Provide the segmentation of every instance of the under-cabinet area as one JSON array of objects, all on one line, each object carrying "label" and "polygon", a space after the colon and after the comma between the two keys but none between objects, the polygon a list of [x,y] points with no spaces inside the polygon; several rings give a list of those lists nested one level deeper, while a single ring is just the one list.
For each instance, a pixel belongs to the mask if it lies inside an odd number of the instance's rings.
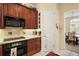
[{"label": "under-cabinet area", "polygon": [[32,38],[25,40],[18,41],[14,42],[4,43],[3,41],[3,44],[0,44],[0,56],[30,56],[38,52],[40,52],[41,48],[41,37],[35,37],[37,38]]}]

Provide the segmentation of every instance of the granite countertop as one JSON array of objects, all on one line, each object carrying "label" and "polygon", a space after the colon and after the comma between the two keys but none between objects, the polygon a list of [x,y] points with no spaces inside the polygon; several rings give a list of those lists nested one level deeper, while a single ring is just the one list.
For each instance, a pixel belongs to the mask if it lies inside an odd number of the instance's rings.
[{"label": "granite countertop", "polygon": [[[1,42],[0,41],[0,45],[3,44],[11,43],[14,42],[26,40],[30,40],[29,39],[41,37],[42,36],[34,35],[26,35],[28,36],[23,36],[24,38],[17,39],[13,40],[9,40]],[[16,38],[14,37],[6,37],[5,39]]]}]

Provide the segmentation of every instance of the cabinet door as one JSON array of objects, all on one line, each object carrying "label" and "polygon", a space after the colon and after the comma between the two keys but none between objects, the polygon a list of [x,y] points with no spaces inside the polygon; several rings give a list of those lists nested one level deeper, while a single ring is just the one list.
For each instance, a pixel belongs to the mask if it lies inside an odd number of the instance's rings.
[{"label": "cabinet door", "polygon": [[7,3],[4,3],[3,6],[3,15],[6,16],[7,14]]},{"label": "cabinet door", "polygon": [[31,39],[27,41],[27,55],[29,56],[33,54],[34,54],[34,41],[35,40]]},{"label": "cabinet door", "polygon": [[2,45],[0,45],[0,56],[4,55],[2,53]]},{"label": "cabinet door", "polygon": [[25,27],[26,29],[30,29],[30,23],[31,25],[30,19],[31,15],[30,14],[30,9],[26,8],[22,9],[26,12],[24,12],[25,23]]},{"label": "cabinet door", "polygon": [[29,11],[31,12],[30,23],[31,23],[30,26],[31,24],[30,28],[33,29],[34,27],[34,22],[35,24],[34,18],[34,14],[33,10]]},{"label": "cabinet door", "polygon": [[34,18],[33,16],[34,24],[34,28],[37,29],[38,27],[38,12],[36,11],[33,12]]},{"label": "cabinet door", "polygon": [[19,17],[24,19],[25,21],[25,29],[29,29],[30,27],[30,18],[29,15],[30,17],[30,12],[29,8],[23,7],[25,6],[17,5],[17,12]]},{"label": "cabinet door", "polygon": [[32,21],[31,20],[33,19],[31,19],[33,15],[32,16],[31,9],[27,8],[25,10],[25,16],[26,24],[25,28],[28,29],[32,29]]},{"label": "cabinet door", "polygon": [[38,24],[38,19],[37,21],[38,17],[37,19],[38,15],[37,17],[37,11],[33,10],[31,10],[31,27],[32,29],[36,29],[38,25],[37,22]]},{"label": "cabinet door", "polygon": [[26,21],[25,22],[25,28],[28,29],[35,29],[39,27],[37,27],[38,25],[38,19],[37,21],[38,17],[37,19],[38,15],[37,17],[37,11],[31,10],[33,9],[26,8],[24,14],[26,15],[24,16]]},{"label": "cabinet door", "polygon": [[35,38],[35,49],[36,51],[34,52],[39,52],[41,49],[41,38]]},{"label": "cabinet door", "polygon": [[16,6],[17,10],[17,16],[21,18],[23,18],[24,14],[25,10],[24,12],[23,6],[17,4]]},{"label": "cabinet door", "polygon": [[40,51],[41,49],[41,38],[35,38],[27,40],[27,55],[29,56],[34,54]]},{"label": "cabinet door", "polygon": [[0,28],[4,27],[3,26],[3,4],[0,3]]},{"label": "cabinet door", "polygon": [[11,3],[7,3],[6,5],[5,3],[5,6],[6,10],[5,8],[6,13],[4,13],[5,15],[12,16],[17,16],[17,9],[16,4]]}]

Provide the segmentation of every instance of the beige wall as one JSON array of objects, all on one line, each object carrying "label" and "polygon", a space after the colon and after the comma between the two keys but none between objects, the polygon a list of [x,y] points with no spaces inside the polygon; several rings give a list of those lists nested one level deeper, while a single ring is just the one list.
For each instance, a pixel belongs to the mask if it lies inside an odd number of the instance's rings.
[{"label": "beige wall", "polygon": [[2,29],[0,29],[0,42],[2,42],[4,38],[4,30]]},{"label": "beige wall", "polygon": [[68,34],[66,33],[70,32],[70,20],[69,19],[65,19],[65,33]]},{"label": "beige wall", "polygon": [[36,8],[37,4],[38,3],[21,3],[21,4],[31,8],[32,7]]},{"label": "beige wall", "polygon": [[60,34],[59,32],[60,37],[59,35],[60,39],[59,37],[60,41],[59,39],[60,43],[61,44],[59,44],[61,49],[65,48],[64,35],[64,11],[72,10],[77,9],[79,9],[79,4],[77,3],[65,3],[61,4],[58,4],[60,13],[60,17],[59,21],[60,25],[60,32],[59,30]]},{"label": "beige wall", "polygon": [[56,10],[57,6],[57,4],[55,3],[39,3],[38,5],[37,3],[37,8],[40,9],[51,9]]},{"label": "beige wall", "polygon": [[79,3],[63,3],[61,4],[60,4],[63,10],[66,11],[68,10],[79,9]]},{"label": "beige wall", "polygon": [[59,24],[60,28],[59,33],[59,45],[60,49],[63,49],[64,47],[64,16],[63,9],[61,4],[58,4],[59,10],[59,18],[60,16],[59,20]]}]

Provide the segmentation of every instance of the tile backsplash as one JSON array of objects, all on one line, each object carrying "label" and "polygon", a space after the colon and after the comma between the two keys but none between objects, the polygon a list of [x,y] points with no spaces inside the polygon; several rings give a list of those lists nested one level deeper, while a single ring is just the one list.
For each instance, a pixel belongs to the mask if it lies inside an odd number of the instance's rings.
[{"label": "tile backsplash", "polygon": [[0,42],[2,42],[4,38],[4,30],[0,29]]},{"label": "tile backsplash", "polygon": [[7,28],[5,29],[4,30],[4,36],[7,36],[5,37],[10,36],[22,36],[31,35],[35,35],[34,32],[35,31],[37,31],[37,29],[28,29],[16,28]]},{"label": "tile backsplash", "polygon": [[21,35],[22,29],[20,28],[8,28],[4,29],[4,35],[6,36],[10,36]]},{"label": "tile backsplash", "polygon": [[16,28],[7,28],[5,29],[0,29],[0,41],[2,41],[6,38],[13,37],[17,37],[30,35],[37,35],[33,33],[36,31],[38,31],[38,29],[28,29]]}]

